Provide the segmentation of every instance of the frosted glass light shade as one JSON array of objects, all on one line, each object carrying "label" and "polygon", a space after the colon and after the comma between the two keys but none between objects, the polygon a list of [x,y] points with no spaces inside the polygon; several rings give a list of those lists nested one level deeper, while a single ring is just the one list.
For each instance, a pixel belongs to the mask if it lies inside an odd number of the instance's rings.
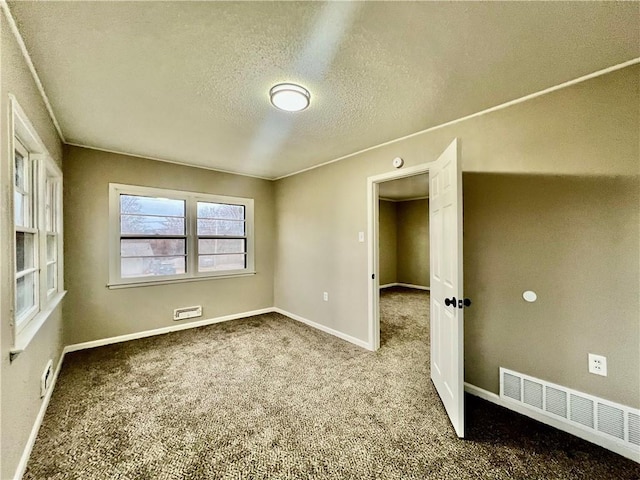
[{"label": "frosted glass light shade", "polygon": [[277,108],[285,111],[294,112],[306,109],[310,103],[310,93],[304,88],[299,85],[284,83],[271,87],[270,94],[271,103]]}]

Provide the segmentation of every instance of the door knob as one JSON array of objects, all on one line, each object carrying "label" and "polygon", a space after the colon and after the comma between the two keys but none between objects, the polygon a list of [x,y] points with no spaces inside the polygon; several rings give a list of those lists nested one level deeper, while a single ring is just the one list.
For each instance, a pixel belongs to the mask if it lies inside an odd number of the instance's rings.
[{"label": "door knob", "polygon": [[452,306],[455,308],[457,305],[456,298],[454,297],[450,298],[452,299],[446,298],[445,298],[444,302],[446,306]]},{"label": "door knob", "polygon": [[456,299],[457,298],[453,297],[451,299],[447,298],[445,298],[444,302],[446,306],[448,306],[457,307],[461,309],[465,307],[469,307],[471,304],[471,300],[467,298],[463,299],[456,300]]}]

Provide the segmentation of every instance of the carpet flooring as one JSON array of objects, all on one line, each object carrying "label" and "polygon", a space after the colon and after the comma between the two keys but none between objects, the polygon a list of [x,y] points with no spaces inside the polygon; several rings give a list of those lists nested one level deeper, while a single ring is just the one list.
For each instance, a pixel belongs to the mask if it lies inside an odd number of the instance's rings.
[{"label": "carpet flooring", "polygon": [[28,464],[24,479],[640,479],[640,465],[613,453],[479,399],[467,396],[467,440],[457,440],[429,378],[428,293],[393,287],[381,295],[381,348],[377,353],[367,351],[278,314],[269,314],[68,354]]}]

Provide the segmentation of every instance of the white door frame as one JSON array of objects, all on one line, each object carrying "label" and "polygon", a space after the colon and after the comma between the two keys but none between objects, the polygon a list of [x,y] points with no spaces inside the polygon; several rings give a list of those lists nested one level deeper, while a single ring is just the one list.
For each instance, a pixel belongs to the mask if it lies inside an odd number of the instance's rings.
[{"label": "white door frame", "polygon": [[368,313],[369,334],[368,339],[368,348],[373,351],[378,350],[380,346],[379,285],[379,183],[413,176],[429,172],[431,162],[407,168],[392,171],[367,178],[368,218],[368,280],[369,284],[368,293],[369,306]]}]

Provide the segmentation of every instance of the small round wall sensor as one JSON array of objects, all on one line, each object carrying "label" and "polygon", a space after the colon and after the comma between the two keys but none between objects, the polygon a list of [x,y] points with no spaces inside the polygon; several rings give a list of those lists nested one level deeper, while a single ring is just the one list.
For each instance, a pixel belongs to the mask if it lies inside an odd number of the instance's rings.
[{"label": "small round wall sensor", "polygon": [[397,157],[393,159],[392,163],[395,168],[401,168],[404,164],[403,158]]}]

